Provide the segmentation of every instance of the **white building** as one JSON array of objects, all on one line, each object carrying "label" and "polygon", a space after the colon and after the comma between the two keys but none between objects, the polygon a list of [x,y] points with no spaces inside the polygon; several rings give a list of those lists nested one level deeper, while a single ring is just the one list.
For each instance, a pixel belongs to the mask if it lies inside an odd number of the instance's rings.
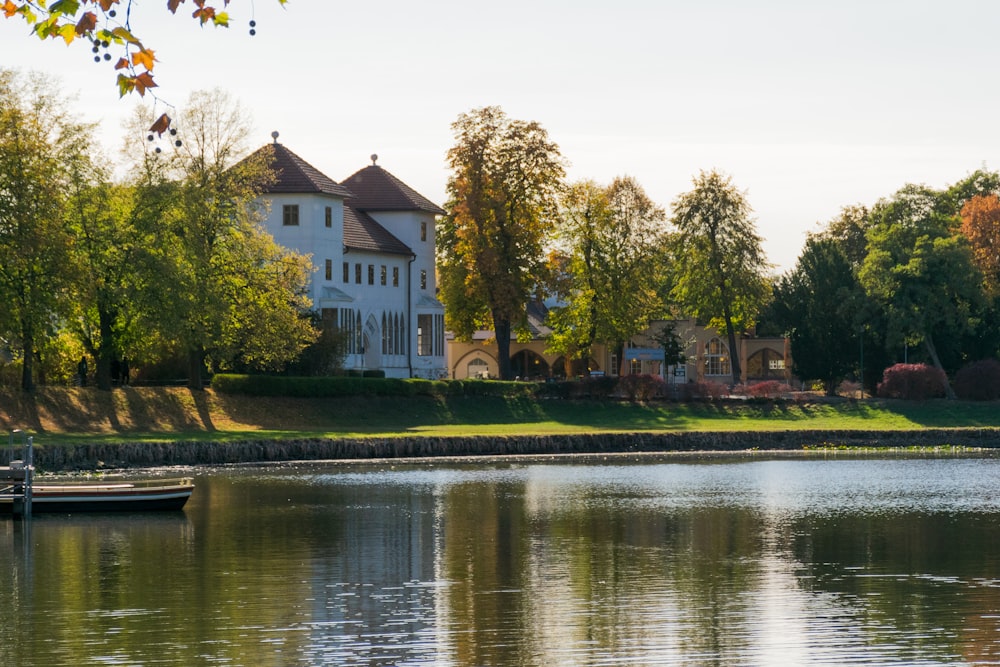
[{"label": "white building", "polygon": [[372,163],[338,184],[278,142],[274,132],[273,163],[277,181],[263,195],[270,205],[265,226],[280,245],[311,256],[316,270],[309,289],[314,308],[321,313],[325,326],[333,326],[349,334],[345,369],[382,370],[387,377],[419,377],[435,379],[446,376],[443,305],[436,299],[434,222],[444,211],[378,165],[373,154]]}]

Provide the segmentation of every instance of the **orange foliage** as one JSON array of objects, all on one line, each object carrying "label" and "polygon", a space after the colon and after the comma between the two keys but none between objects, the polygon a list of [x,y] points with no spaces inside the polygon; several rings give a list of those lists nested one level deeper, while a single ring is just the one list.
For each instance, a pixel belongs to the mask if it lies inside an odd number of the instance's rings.
[{"label": "orange foliage", "polygon": [[961,211],[962,224],[961,229],[971,244],[976,264],[985,275],[988,283],[994,289],[1000,289],[1000,198],[992,194],[987,196],[978,195],[969,200],[963,207]]},{"label": "orange foliage", "polygon": [[[60,38],[68,44],[79,38],[87,41],[92,48],[95,62],[110,61],[112,57],[106,52],[111,45],[124,46],[126,57],[118,57],[113,67],[118,71],[117,83],[121,97],[134,91],[143,96],[148,89],[156,87],[152,71],[156,60],[151,49],[145,47],[129,26],[118,18],[119,10],[128,15],[133,0],[82,0],[50,3],[27,0],[1,0],[0,13],[5,18],[19,17],[32,27],[35,36],[43,38]],[[228,27],[229,17],[225,11],[220,11],[217,6],[227,7],[231,0],[191,0],[195,8],[191,16],[201,24],[210,23],[219,27]],[[174,14],[185,0],[167,0],[167,10]],[[288,0],[275,0],[283,6]]]}]

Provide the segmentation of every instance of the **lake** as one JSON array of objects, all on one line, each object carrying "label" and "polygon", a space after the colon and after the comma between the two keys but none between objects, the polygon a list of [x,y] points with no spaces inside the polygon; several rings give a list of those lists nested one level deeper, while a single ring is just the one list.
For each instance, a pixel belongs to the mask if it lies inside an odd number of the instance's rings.
[{"label": "lake", "polygon": [[159,514],[36,516],[29,522],[0,517],[0,637],[0,665],[457,665],[944,665],[1000,664],[1000,459],[990,456],[854,458],[847,455],[780,456],[760,455],[361,464],[319,463],[172,471],[197,477],[195,494],[182,512]]}]

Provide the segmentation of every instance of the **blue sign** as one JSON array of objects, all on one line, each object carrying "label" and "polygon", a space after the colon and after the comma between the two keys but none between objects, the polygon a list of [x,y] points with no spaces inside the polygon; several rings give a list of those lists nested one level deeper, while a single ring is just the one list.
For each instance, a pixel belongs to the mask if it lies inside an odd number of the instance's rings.
[{"label": "blue sign", "polygon": [[650,361],[658,361],[662,362],[666,359],[663,348],[626,348],[624,351],[625,359],[629,361],[633,360]]}]

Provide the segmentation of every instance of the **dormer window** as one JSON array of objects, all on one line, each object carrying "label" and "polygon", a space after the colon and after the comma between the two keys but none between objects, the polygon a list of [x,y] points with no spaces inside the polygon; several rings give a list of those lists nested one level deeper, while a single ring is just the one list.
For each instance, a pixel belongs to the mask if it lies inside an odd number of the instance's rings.
[{"label": "dormer window", "polygon": [[283,205],[283,226],[299,226],[299,205]]}]

